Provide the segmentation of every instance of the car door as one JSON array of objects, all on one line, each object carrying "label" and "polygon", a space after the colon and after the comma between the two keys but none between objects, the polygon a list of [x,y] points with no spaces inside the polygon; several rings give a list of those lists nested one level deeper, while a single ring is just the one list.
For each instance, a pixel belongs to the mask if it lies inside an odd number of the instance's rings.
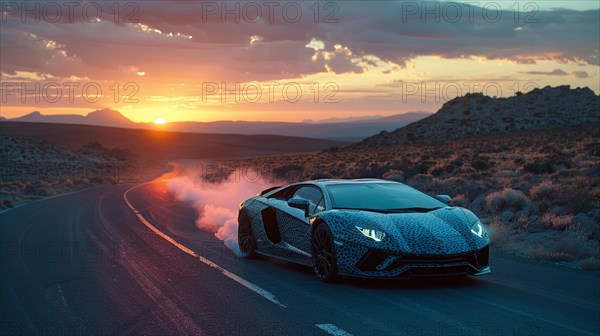
[{"label": "car door", "polygon": [[[287,248],[301,255],[310,256],[311,227],[309,221],[310,217],[306,217],[302,210],[291,207],[286,203],[284,207],[278,209],[276,213],[278,225],[282,241]],[[323,194],[318,187],[310,185],[301,186],[294,191],[290,198],[300,198],[309,201],[309,215],[313,216],[324,209],[324,199]]]}]

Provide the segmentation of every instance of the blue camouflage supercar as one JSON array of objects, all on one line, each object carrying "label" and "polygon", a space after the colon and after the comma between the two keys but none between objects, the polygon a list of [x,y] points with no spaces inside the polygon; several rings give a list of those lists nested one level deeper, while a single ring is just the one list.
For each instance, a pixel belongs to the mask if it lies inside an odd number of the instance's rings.
[{"label": "blue camouflage supercar", "polygon": [[260,254],[310,266],[321,280],[331,282],[341,275],[345,276],[379,278],[407,278],[425,276],[481,275],[491,272],[488,264],[489,248],[488,234],[477,216],[469,210],[449,205],[450,197],[443,195],[433,196],[401,183],[375,179],[359,179],[355,180],[319,180],[295,183],[286,186],[267,189],[240,204],[238,220],[238,240],[242,255],[247,258],[253,258]]}]

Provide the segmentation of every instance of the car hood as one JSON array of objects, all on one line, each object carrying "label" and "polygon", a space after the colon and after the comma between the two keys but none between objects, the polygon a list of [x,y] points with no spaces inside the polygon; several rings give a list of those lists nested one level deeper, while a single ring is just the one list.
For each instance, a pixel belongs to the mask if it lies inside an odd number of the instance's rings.
[{"label": "car hood", "polygon": [[[367,244],[374,248],[398,250],[403,253],[436,255],[441,254],[457,254],[482,248],[489,243],[489,239],[485,237],[479,237],[471,232],[468,216],[465,212],[469,210],[456,207],[447,207],[424,213],[383,213],[354,210],[331,210],[324,220],[329,224],[332,218],[336,217],[338,225],[329,225],[336,236],[343,240]],[[357,230],[353,226],[384,231],[387,236],[380,242],[375,242],[364,236]]]}]

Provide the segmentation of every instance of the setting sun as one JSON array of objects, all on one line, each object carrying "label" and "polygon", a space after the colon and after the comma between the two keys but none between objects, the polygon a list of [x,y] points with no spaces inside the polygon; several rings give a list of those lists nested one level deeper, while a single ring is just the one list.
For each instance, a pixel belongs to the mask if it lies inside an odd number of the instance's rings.
[{"label": "setting sun", "polygon": [[166,121],[163,117],[159,117],[154,120],[154,124],[161,125],[166,123]]}]

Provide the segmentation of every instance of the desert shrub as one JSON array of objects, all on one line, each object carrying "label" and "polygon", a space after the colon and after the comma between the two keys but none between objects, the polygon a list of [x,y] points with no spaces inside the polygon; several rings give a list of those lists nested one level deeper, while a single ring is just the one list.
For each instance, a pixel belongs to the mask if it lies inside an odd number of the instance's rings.
[{"label": "desert shrub", "polygon": [[537,203],[538,210],[543,212],[548,210],[551,206],[553,202],[556,198],[560,196],[561,190],[558,185],[551,181],[544,181],[539,184],[532,187],[529,192],[531,199]]},{"label": "desert shrub", "polygon": [[459,167],[463,166],[464,163],[463,160],[460,159],[457,159],[450,161],[449,164],[450,165],[457,167]]},{"label": "desert shrub", "polygon": [[430,175],[422,174],[417,174],[419,175],[415,175],[412,179],[412,183],[421,188],[425,188],[431,185],[434,181],[434,177]]},{"label": "desert shrub", "polygon": [[435,161],[427,160],[429,161],[424,161],[420,162],[417,166],[418,172],[420,174],[427,174],[429,171],[436,163]]},{"label": "desert shrub", "polygon": [[442,165],[436,165],[429,170],[429,174],[436,177],[439,177],[447,172],[444,166]]},{"label": "desert shrub", "polygon": [[44,186],[37,189],[37,195],[40,196],[49,196],[53,194],[53,193],[49,187]]},{"label": "desert shrub", "polygon": [[541,245],[537,245],[529,254],[529,258],[530,257],[534,259],[538,259],[552,261],[569,261],[574,260],[574,257],[567,253],[553,250]]},{"label": "desert shrub", "polygon": [[472,168],[478,171],[481,171],[486,170],[490,168],[490,166],[487,161],[481,160],[476,160],[471,163]]},{"label": "desert shrub", "polygon": [[490,225],[488,230],[490,237],[490,245],[497,247],[506,247],[514,244],[516,240],[516,236],[508,227],[503,224],[499,218],[496,218]]},{"label": "desert shrub", "polygon": [[24,188],[24,192],[26,193],[33,194],[37,193],[38,190],[37,189],[34,185],[30,184],[27,184]]},{"label": "desert shrub", "polygon": [[89,142],[89,143],[83,146],[83,148],[92,150],[97,151],[101,151],[107,148],[105,148],[105,147],[98,142]]},{"label": "desert shrub", "polygon": [[297,177],[297,176],[302,174],[304,170],[304,166],[297,164],[287,164],[289,165],[278,166],[280,167],[275,167],[272,169],[272,173],[274,178],[280,180],[286,180],[291,179],[289,178],[293,176]]},{"label": "desert shrub", "polygon": [[332,178],[332,175],[329,174],[324,172],[317,172],[313,174],[310,177],[311,180],[325,179],[329,179]]},{"label": "desert shrub", "polygon": [[[597,259],[600,254],[599,246],[597,242],[585,238],[575,232],[569,230],[560,233],[549,231],[543,234],[537,242],[528,241],[532,246],[532,250],[528,253],[529,257],[554,261],[561,261],[584,260],[592,258]],[[591,265],[595,260],[588,260]]]},{"label": "desert shrub", "polygon": [[539,184],[531,188],[529,192],[530,196],[532,200],[537,201],[556,197],[560,194],[560,189],[558,185],[551,181],[544,181]]},{"label": "desert shrub", "polygon": [[466,190],[465,190],[468,184],[467,180],[459,177],[452,177],[442,181],[441,183],[439,192],[449,194],[457,194],[462,193],[464,194]]},{"label": "desert shrub", "polygon": [[383,177],[384,179],[398,182],[403,182],[404,180],[404,175],[402,171],[396,170],[391,170],[387,172],[383,175]]},{"label": "desert shrub", "polygon": [[560,216],[550,212],[546,212],[541,218],[540,221],[547,227],[552,228],[558,230],[565,230],[570,224],[572,219],[572,215],[566,215]]},{"label": "desert shrub", "polygon": [[522,210],[530,206],[531,204],[530,200],[520,191],[509,188],[500,191],[494,192],[486,196],[485,200],[487,208],[490,212],[497,214],[502,211],[507,210],[517,211]]},{"label": "desert shrub", "polygon": [[450,164],[445,165],[444,169],[446,173],[450,174],[455,173],[453,172],[461,166],[457,165],[456,165],[452,163],[448,163]]},{"label": "desert shrub", "polygon": [[581,177],[570,178],[568,181],[564,181],[568,184],[564,194],[565,208],[569,210],[572,213],[587,212],[592,208],[599,205],[598,197],[600,193],[600,184],[597,178],[593,179],[586,178],[581,176]]},{"label": "desert shrub", "polygon": [[472,167],[461,167],[458,171],[458,173],[463,174],[472,174],[476,172]]},{"label": "desert shrub", "polygon": [[543,161],[533,160],[535,161],[530,161],[524,164],[523,168],[526,172],[539,175],[540,174],[544,174],[551,173],[555,172],[551,162],[548,160],[541,160]]},{"label": "desert shrub", "polygon": [[453,205],[463,207],[468,207],[470,203],[470,201],[464,194],[460,194],[451,199],[451,204]]},{"label": "desert shrub", "polygon": [[91,182],[96,184],[100,184],[104,183],[104,178],[101,176],[94,176],[90,178],[90,180]]},{"label": "desert shrub", "polygon": [[584,150],[590,155],[598,157],[600,157],[600,142],[596,142],[592,143],[589,143],[584,146]]},{"label": "desert shrub", "polygon": [[574,259],[579,259],[586,258],[592,256],[598,256],[598,245],[595,241],[588,240],[575,233],[571,232],[564,232],[552,246],[558,251],[568,254],[574,257]]},{"label": "desert shrub", "polygon": [[135,156],[132,152],[127,149],[116,148],[112,148],[109,155],[119,161],[125,161],[130,159]]},{"label": "desert shrub", "polygon": [[600,259],[598,259],[594,257],[590,257],[582,260],[581,259],[580,266],[583,270],[592,271],[599,271],[600,269]]}]

